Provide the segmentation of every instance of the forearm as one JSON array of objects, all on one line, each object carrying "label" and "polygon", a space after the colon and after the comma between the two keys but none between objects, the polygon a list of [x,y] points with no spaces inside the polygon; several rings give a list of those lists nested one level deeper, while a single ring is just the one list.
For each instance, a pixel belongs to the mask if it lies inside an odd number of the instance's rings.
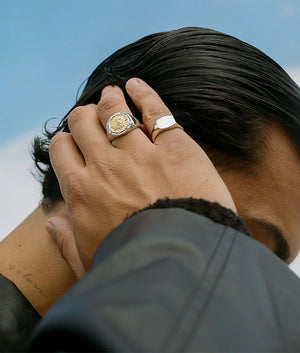
[{"label": "forearm", "polygon": [[[144,211],[130,218],[108,235],[100,245],[94,258],[91,269],[72,291],[57,304],[55,314],[47,318],[46,326],[48,331],[55,327],[64,335],[68,325],[74,325],[82,332],[76,331],[77,338],[84,337],[84,342],[90,341],[91,346],[82,346],[81,349],[96,349],[92,345],[102,344],[112,350],[126,350],[126,342],[122,342],[122,337],[109,336],[115,334],[106,325],[106,318],[123,330],[127,326],[126,322],[130,322],[126,336],[134,337],[134,331],[141,333],[140,329],[141,324],[140,319],[144,320],[146,314],[149,325],[142,334],[143,338],[143,343],[154,349],[154,343],[146,342],[146,336],[152,341],[155,335],[157,346],[163,343],[158,339],[167,333],[161,330],[171,326],[174,318],[180,311],[181,306],[196,283],[197,279],[205,275],[207,265],[210,260],[218,258],[218,252],[222,253],[220,247],[223,242],[229,250],[230,243],[237,232],[233,229],[225,227],[206,218],[200,218],[198,214],[179,209],[170,208],[166,210],[159,209]],[[88,338],[95,328],[89,325],[94,319],[99,321],[99,340],[95,343],[95,337]],[[157,302],[157,298],[165,298],[163,306],[168,302],[173,316],[159,314],[166,310]],[[61,310],[67,313],[66,320],[55,317]],[[86,322],[86,328],[78,327],[79,317]],[[144,313],[138,318],[140,304],[144,307]],[[132,347],[133,351],[144,350],[139,347]],[[74,338],[64,340],[70,345]],[[127,313],[122,321],[123,308]],[[151,329],[152,334],[146,334],[147,329]],[[158,320],[160,325],[153,325]],[[114,307],[119,309],[110,312]],[[116,303],[124,303],[121,307]],[[158,332],[152,332],[156,327]],[[39,339],[41,345],[42,335]],[[140,303],[137,308],[135,303]],[[151,307],[156,308],[152,312]],[[107,312],[108,316],[103,311]]]},{"label": "forearm", "polygon": [[[300,287],[288,267],[265,247],[244,234],[199,215],[180,209],[169,208],[144,211],[127,220],[108,235],[100,245],[95,255],[91,270],[53,307],[36,332],[31,345],[32,351],[40,351],[44,348],[63,351],[114,351],[147,352],[172,351],[297,351],[300,346],[298,335],[292,335],[292,345],[287,345],[281,338],[292,334],[288,331],[278,334],[278,322],[300,317],[300,311],[296,313],[289,311],[287,307],[278,315],[271,303],[279,305],[279,299],[298,301]],[[264,289],[276,287],[278,297]],[[286,285],[293,287],[293,293],[285,290]]]},{"label": "forearm", "polygon": [[48,215],[44,214],[41,208],[37,208],[28,218],[0,243],[0,273],[13,282],[39,313],[43,315],[60,296],[75,282],[75,278],[67,263],[63,259],[55,243],[45,229],[45,225]]}]

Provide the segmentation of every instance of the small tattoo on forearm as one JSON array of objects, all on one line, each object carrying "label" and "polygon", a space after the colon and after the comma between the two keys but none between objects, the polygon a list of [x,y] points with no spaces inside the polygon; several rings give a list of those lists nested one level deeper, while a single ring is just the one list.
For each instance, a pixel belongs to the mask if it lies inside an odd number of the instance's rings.
[{"label": "small tattoo on forearm", "polygon": [[42,290],[37,284],[32,281],[31,276],[33,274],[29,273],[24,273],[20,270],[18,269],[13,265],[8,265],[8,268],[9,270],[14,272],[19,275],[26,281],[32,285],[43,297],[47,297]]}]

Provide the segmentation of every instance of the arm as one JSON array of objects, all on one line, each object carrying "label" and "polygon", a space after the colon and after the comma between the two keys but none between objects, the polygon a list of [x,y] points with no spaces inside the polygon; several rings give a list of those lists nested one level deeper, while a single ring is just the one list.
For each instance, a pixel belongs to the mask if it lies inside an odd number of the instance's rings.
[{"label": "arm", "polygon": [[34,335],[31,347],[31,351],[41,351],[46,347],[54,351],[119,351],[142,352],[183,351],[299,351],[300,341],[297,329],[300,316],[298,301],[300,290],[299,280],[286,265],[261,244],[232,228],[215,222],[208,218],[182,209],[169,208],[143,211],[129,219],[111,233],[101,244],[96,253],[90,270],[50,311]]},{"label": "arm", "polygon": [[[200,198],[218,202],[235,213],[236,209],[228,190],[203,150],[180,129],[168,130],[153,138],[152,131],[156,118],[171,114],[152,89],[140,82],[134,89],[132,79],[126,85],[128,93],[142,114],[147,134],[137,129],[111,142],[103,129],[108,118],[117,111],[129,111],[119,88],[106,88],[98,106],[82,107],[71,115],[69,123],[72,136],[63,133],[50,144],[50,156],[69,210],[77,246],[85,265],[89,268],[91,256],[98,249],[90,271],[50,312],[34,339],[32,349],[39,349],[42,339],[61,338],[68,343],[60,349],[99,350],[146,351],[156,349],[171,351],[178,350],[242,350],[282,351],[299,349],[298,333],[293,329],[300,318],[295,301],[299,295],[299,283],[287,267],[263,246],[226,224],[219,224],[205,217],[183,210],[173,209],[144,211],[122,223],[127,216],[162,198]],[[103,213],[106,217],[103,224]],[[284,306],[277,305],[282,301]]]},{"label": "arm", "polygon": [[118,87],[109,86],[104,89],[99,103],[75,108],[69,116],[68,123],[71,133],[60,133],[51,140],[49,147],[51,162],[57,176],[62,194],[66,202],[79,254],[86,269],[89,268],[93,255],[99,245],[110,232],[130,215],[165,197],[173,199],[194,197],[217,202],[236,213],[236,208],[228,189],[203,149],[180,128],[154,130],[157,117],[169,116],[171,113],[154,90],[141,80],[133,79],[127,82],[126,87],[128,94],[142,114],[144,124],[113,140],[105,128],[110,117],[117,111],[130,113],[122,90]]},{"label": "arm", "polygon": [[[1,297],[0,308],[1,315],[0,328],[0,351],[23,351],[24,345],[35,326],[41,317],[59,297],[74,283],[76,279],[68,264],[64,261],[55,243],[45,229],[45,223],[50,214],[44,212],[40,206],[29,216],[0,243],[0,293]],[[58,216],[66,215],[65,206],[55,208],[51,214]]]},{"label": "arm", "polygon": [[41,205],[19,225],[15,230],[0,242],[0,273],[15,284],[16,286],[39,314],[43,315],[58,298],[74,283],[76,279],[68,264],[63,259],[55,243],[44,227],[49,215],[63,216],[67,215],[64,203],[62,203],[50,213],[44,212]]}]

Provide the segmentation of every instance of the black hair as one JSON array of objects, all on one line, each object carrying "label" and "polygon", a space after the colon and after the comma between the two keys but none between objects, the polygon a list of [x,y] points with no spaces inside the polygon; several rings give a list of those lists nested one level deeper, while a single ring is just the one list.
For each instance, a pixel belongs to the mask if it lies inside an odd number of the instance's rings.
[{"label": "black hair", "polygon": [[266,55],[256,48],[231,36],[213,30],[195,27],[189,27],[150,35],[120,49],[101,63],[90,76],[80,97],[75,104],[65,116],[54,131],[49,131],[45,124],[44,137],[35,137],[33,151],[34,160],[41,177],[43,197],[43,205],[51,208],[58,201],[62,199],[57,180],[49,160],[48,147],[50,139],[60,131],[68,131],[67,117],[74,107],[91,103],[98,103],[102,89],[109,84],[116,84],[123,89],[128,105],[136,118],[141,119],[140,114],[130,100],[124,88],[127,80],[132,77],[138,77],[144,80],[158,93],[175,117],[177,121],[194,140],[203,147],[217,168],[230,168],[252,173],[259,162],[264,158],[267,147],[266,139],[268,128],[274,124],[282,125],[299,145],[300,138],[300,89],[279,65]]}]

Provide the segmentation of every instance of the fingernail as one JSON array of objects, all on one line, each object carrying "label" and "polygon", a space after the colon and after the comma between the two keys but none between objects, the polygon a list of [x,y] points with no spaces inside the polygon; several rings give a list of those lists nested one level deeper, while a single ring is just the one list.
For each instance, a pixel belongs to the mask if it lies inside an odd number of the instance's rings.
[{"label": "fingernail", "polygon": [[113,87],[114,86],[111,85],[107,86],[103,89],[101,93],[101,97],[102,97],[108,94],[113,88]]},{"label": "fingernail", "polygon": [[126,87],[129,91],[133,92],[140,87],[141,83],[140,79],[132,78],[127,81]]},{"label": "fingernail", "polygon": [[56,230],[54,226],[51,222],[48,221],[46,224],[46,229],[51,236],[54,237],[55,237]]}]

